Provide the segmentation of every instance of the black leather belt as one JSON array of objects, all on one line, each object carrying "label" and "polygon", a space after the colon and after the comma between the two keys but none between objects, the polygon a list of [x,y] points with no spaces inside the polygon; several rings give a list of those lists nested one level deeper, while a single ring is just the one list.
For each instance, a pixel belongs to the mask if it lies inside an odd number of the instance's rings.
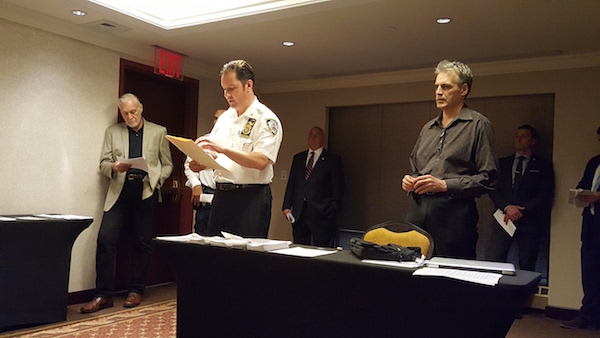
[{"label": "black leather belt", "polygon": [[128,175],[127,173],[127,180],[131,181],[136,180],[143,180],[146,175],[144,174],[129,173]]},{"label": "black leather belt", "polygon": [[267,184],[243,184],[223,183],[216,183],[216,190],[225,191],[229,191],[239,189],[262,187],[269,185]]}]

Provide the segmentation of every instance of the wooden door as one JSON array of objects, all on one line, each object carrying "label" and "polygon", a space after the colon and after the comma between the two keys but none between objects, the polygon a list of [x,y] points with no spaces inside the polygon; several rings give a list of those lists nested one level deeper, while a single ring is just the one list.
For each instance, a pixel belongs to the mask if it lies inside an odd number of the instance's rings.
[{"label": "wooden door", "polygon": [[[119,95],[130,92],[138,96],[144,108],[143,117],[149,121],[165,126],[169,134],[191,138],[196,138],[198,102],[198,80],[186,78],[183,82],[155,75],[151,67],[125,60],[121,60],[120,82]],[[186,180],[182,169],[185,157],[178,149],[171,145],[171,151],[174,167],[172,174],[165,182],[161,190],[162,196],[162,203],[157,204],[154,222],[154,235],[191,233],[192,229],[192,207],[190,203],[180,203],[180,201],[188,201],[191,193],[189,189],[183,189]],[[127,290],[131,279],[131,235],[125,228],[122,234],[117,253],[116,272],[116,290]],[[174,280],[170,268],[162,258],[153,252],[151,258],[147,276],[147,285],[154,285]]]}]

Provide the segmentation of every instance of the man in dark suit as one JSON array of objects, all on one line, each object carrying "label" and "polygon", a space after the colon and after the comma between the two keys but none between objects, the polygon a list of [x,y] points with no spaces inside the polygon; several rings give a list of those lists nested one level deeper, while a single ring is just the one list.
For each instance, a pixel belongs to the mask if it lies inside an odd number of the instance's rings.
[{"label": "man in dark suit", "polygon": [[[578,189],[592,190],[587,194],[581,194],[577,196],[578,200],[588,205],[583,209],[582,220],[582,226],[581,239],[582,243],[581,252],[581,260],[582,280],[584,296],[578,316],[572,320],[561,324],[562,328],[577,329],[584,329],[590,326],[600,327],[600,210],[600,155],[589,160],[585,169],[583,177],[577,186]],[[597,135],[598,141],[600,141],[600,128],[597,128]]]},{"label": "man in dark suit", "polygon": [[[80,312],[89,313],[113,306],[113,298],[115,279],[114,273],[117,244],[123,227],[129,227],[132,232],[132,280],[124,307],[134,307],[140,304],[145,286],[146,273],[150,257],[153,226],[154,209],[160,197],[159,189],[172,172],[173,166],[169,144],[165,137],[167,133],[166,128],[146,120],[142,117],[143,105],[135,95],[128,93],[119,98],[118,107],[124,121],[107,128],[100,158],[100,173],[111,180],[104,205],[104,212],[97,240],[96,269],[96,297],[81,307]],[[130,159],[143,157],[147,165],[147,171],[134,167],[122,159]]]},{"label": "man in dark suit", "polygon": [[499,178],[496,190],[489,193],[490,196],[496,207],[504,212],[504,222],[512,221],[517,228],[512,238],[499,224],[494,224],[490,244],[486,253],[486,259],[494,261],[506,261],[513,239],[518,243],[519,269],[534,271],[539,249],[541,233],[545,228],[549,227],[549,218],[554,192],[554,173],[551,161],[543,159],[533,153],[533,148],[537,140],[537,132],[531,125],[522,125],[517,130],[515,137],[515,144],[516,154],[499,159]]},{"label": "man in dark suit", "polygon": [[333,247],[336,231],[336,218],[341,207],[345,184],[343,175],[342,162],[339,156],[324,149],[324,131],[316,126],[310,129],[308,141],[309,150],[296,154],[293,159],[282,208],[284,217],[292,222],[294,243],[299,244],[314,245],[324,247]]}]

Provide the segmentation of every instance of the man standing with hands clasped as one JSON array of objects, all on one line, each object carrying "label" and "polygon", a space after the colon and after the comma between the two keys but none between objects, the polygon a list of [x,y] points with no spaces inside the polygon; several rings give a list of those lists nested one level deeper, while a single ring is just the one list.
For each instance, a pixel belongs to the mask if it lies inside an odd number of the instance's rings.
[{"label": "man standing with hands clasped", "polygon": [[292,221],[294,243],[299,244],[314,245],[324,247],[333,247],[335,236],[337,230],[336,219],[341,206],[344,189],[344,178],[341,158],[323,148],[325,136],[322,129],[316,126],[310,129],[308,141],[309,149],[294,156],[286,189],[283,205],[283,216]]},{"label": "man standing with hands clasped", "polygon": [[458,258],[475,259],[478,235],[476,226],[479,218],[474,198],[493,190],[498,175],[494,135],[491,123],[485,116],[467,107],[464,102],[471,89],[473,76],[469,67],[461,62],[444,60],[436,66],[435,95],[436,105],[442,112],[439,116],[425,124],[420,133],[409,159],[413,171],[402,179],[402,188],[413,197],[415,205],[406,217],[406,221],[422,227],[432,235],[435,244],[434,255]]},{"label": "man standing with hands clasped", "polygon": [[[224,231],[245,237],[267,238],[270,223],[272,199],[270,186],[273,176],[273,166],[276,161],[282,138],[283,130],[278,117],[266,106],[259,101],[254,94],[254,73],[250,64],[243,60],[234,60],[224,65],[221,71],[221,85],[224,95],[230,106],[217,121],[208,138],[201,138],[198,143],[202,148],[215,156],[217,162],[230,171],[233,177],[229,177],[219,170],[214,171],[216,186],[208,227],[209,235],[217,235]],[[206,168],[193,160],[189,164],[190,169],[197,172]]]},{"label": "man standing with hands clasped", "polygon": [[510,247],[514,238],[518,245],[519,269],[534,271],[538,254],[542,232],[545,228],[549,228],[550,213],[554,192],[554,174],[552,162],[542,158],[533,153],[533,148],[537,141],[537,132],[531,125],[522,125],[517,129],[515,137],[515,154],[499,160],[499,178],[497,186],[497,190],[490,192],[490,197],[497,208],[505,213],[504,222],[512,221],[517,228],[513,238],[499,225],[494,222],[488,248],[486,254],[486,260],[506,262]]}]

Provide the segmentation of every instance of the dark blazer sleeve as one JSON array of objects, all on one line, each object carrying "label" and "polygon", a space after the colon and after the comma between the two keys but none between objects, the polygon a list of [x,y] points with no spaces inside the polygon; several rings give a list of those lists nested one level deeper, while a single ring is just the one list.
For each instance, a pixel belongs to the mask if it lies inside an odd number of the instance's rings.
[{"label": "dark blazer sleeve", "polygon": [[555,190],[555,180],[553,166],[551,161],[535,157],[533,163],[531,160],[526,171],[526,176],[529,175],[539,174],[541,176],[539,180],[534,181],[532,186],[528,188],[535,194],[529,196],[520,204],[526,208],[522,211],[523,215],[527,215],[539,212],[552,203]]},{"label": "dark blazer sleeve", "polygon": [[301,184],[304,177],[304,167],[303,162],[307,155],[307,151],[296,154],[294,157],[291,166],[283,203],[282,210],[287,209],[292,209],[294,203],[295,195],[299,193],[302,188]]}]

